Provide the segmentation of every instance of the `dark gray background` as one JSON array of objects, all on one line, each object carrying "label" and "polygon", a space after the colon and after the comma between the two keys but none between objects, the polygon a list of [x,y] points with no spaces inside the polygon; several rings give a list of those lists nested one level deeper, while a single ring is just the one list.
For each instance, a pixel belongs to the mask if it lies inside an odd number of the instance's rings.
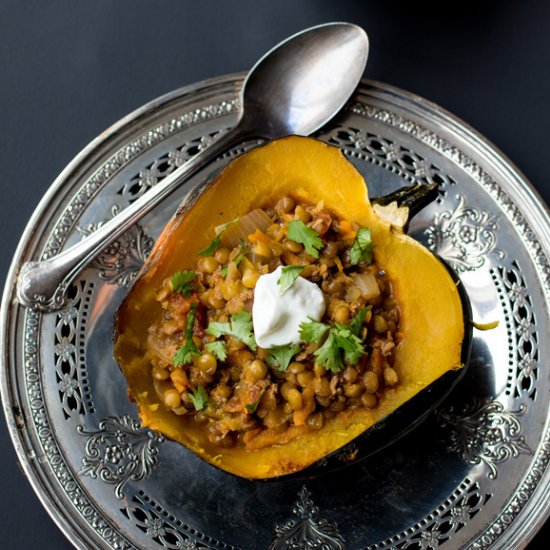
[{"label": "dark gray background", "polygon": [[[529,178],[548,204],[550,200],[548,129],[550,125],[550,2],[543,0],[470,0],[439,2],[411,1],[291,0],[181,0],[177,1],[111,0],[0,0],[0,231],[3,241],[0,251],[0,272],[3,284],[13,252],[30,215],[48,186],[75,154],[105,128],[140,105],[175,88],[216,75],[248,69],[261,54],[286,36],[312,25],[339,19],[356,23],[366,28],[372,42],[366,76],[396,85],[438,103],[473,126],[499,147]],[[7,549],[71,548],[44,510],[20,470],[4,424],[0,429],[0,547]]]}]

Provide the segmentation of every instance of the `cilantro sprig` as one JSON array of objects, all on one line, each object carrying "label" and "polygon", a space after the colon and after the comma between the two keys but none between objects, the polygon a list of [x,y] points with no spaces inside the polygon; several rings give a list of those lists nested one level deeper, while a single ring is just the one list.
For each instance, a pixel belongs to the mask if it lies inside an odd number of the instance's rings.
[{"label": "cilantro sprig", "polygon": [[251,314],[245,311],[241,311],[231,315],[229,322],[219,322],[211,321],[205,331],[206,333],[214,336],[217,338],[223,335],[230,335],[240,340],[255,352],[257,346],[253,332],[253,324]]},{"label": "cilantro sprig", "polygon": [[344,369],[346,364],[356,365],[365,351],[360,335],[368,308],[362,308],[348,325],[336,323],[330,326],[323,323],[311,320],[300,325],[300,338],[307,343],[320,343],[327,334],[323,344],[313,353],[318,363],[335,373],[339,372]]},{"label": "cilantro sprig", "polygon": [[205,389],[202,385],[199,385],[197,389],[192,392],[188,392],[189,399],[190,399],[194,406],[196,411],[202,410],[207,404],[209,400],[208,395]]},{"label": "cilantro sprig", "polygon": [[323,345],[314,352],[318,363],[334,373],[338,373],[344,369],[347,363],[351,365],[356,365],[365,351],[363,344],[360,338],[351,331],[348,326],[336,324],[329,328],[328,336]]},{"label": "cilantro sprig", "polygon": [[192,363],[193,357],[199,355],[200,353],[192,339],[186,339],[185,345],[178,349],[173,359],[174,366],[181,366]]},{"label": "cilantro sprig", "polygon": [[224,341],[215,341],[205,345],[205,349],[219,360],[221,361],[225,361],[228,355],[228,354]]},{"label": "cilantro sprig", "polygon": [[266,359],[269,366],[283,372],[286,371],[292,359],[300,350],[300,344],[290,344],[288,345],[282,345],[273,347],[268,350],[269,354]]},{"label": "cilantro sprig", "polygon": [[365,227],[361,227],[358,231],[352,246],[349,251],[350,260],[352,265],[356,265],[362,262],[371,263],[374,257],[373,250],[373,244],[371,238],[371,233],[369,229]]},{"label": "cilantro sprig", "polygon": [[288,226],[288,239],[304,245],[306,253],[315,258],[319,258],[319,252],[323,247],[323,242],[319,235],[316,231],[309,227],[300,220],[292,220]]},{"label": "cilantro sprig", "polygon": [[280,287],[279,291],[281,295],[285,293],[294,283],[305,267],[301,265],[288,265],[281,268],[281,275],[278,280],[277,283]]},{"label": "cilantro sprig", "polygon": [[174,366],[181,366],[192,363],[193,357],[201,354],[200,353],[193,340],[193,331],[198,305],[194,303],[192,303],[186,317],[185,338],[185,343],[176,353],[173,359]]},{"label": "cilantro sprig", "polygon": [[179,271],[173,274],[170,280],[171,287],[173,292],[182,293],[186,297],[190,297],[192,290],[192,286],[191,284],[194,279],[196,274],[195,271]]}]

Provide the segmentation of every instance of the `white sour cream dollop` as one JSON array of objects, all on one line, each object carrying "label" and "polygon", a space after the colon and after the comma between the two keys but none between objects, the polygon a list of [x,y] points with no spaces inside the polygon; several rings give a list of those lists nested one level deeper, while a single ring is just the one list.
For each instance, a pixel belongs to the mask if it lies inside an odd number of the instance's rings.
[{"label": "white sour cream dollop", "polygon": [[325,300],[322,290],[315,284],[301,277],[297,278],[289,289],[281,295],[280,287],[277,283],[282,273],[282,267],[278,267],[274,272],[259,277],[255,287],[253,308],[252,312],[254,332],[257,344],[262,348],[266,348],[300,342],[300,324],[307,321],[311,318],[320,322],[326,308]]}]

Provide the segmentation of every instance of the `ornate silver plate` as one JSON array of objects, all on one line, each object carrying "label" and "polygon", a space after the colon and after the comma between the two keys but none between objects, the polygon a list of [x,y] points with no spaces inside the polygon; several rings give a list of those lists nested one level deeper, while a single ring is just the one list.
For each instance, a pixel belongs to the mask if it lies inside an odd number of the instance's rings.
[{"label": "ornate silver plate", "polygon": [[61,174],[35,212],[15,256],[4,295],[2,318],[2,398],[11,434],[25,472],[48,511],[73,543],[79,548],[261,549],[411,549],[516,547],[524,544],[548,515],[550,507],[549,485],[550,229],[549,215],[520,173],[483,138],[443,110],[419,98],[385,85],[365,81],[339,118],[317,136],[340,147],[366,177],[373,195],[387,192],[406,182],[440,182],[443,192],[439,200],[415,218],[411,232],[458,270],[471,299],[476,322],[501,321],[497,329],[474,333],[473,358],[467,375],[446,403],[414,432],[364,461],[318,477],[256,483],[236,478],[203,463],[182,447],[140,427],[134,406],[127,400],[124,380],[112,356],[113,315],[160,231],[187,191],[229,160],[230,155],[196,177],[99,257],[70,289],[70,304],[61,312],[44,314],[18,307],[14,299],[14,280],[23,261],[51,256],[70,246],[155,184],[235,122],[238,109],[236,90],[243,76],[234,74],[182,89],[150,103],[119,122],[91,144]]}]

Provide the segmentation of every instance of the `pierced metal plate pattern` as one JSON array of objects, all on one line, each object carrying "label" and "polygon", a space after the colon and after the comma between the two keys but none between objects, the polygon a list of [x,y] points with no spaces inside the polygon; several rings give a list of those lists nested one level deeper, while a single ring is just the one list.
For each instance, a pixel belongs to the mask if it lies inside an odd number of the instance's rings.
[{"label": "pierced metal plate pattern", "polygon": [[54,354],[59,393],[62,404],[63,411],[67,419],[74,413],[78,414],[93,413],[94,409],[85,363],[86,343],[86,326],[91,298],[94,286],[94,282],[79,281],[78,285],[71,285],[68,291],[69,305],[56,315]]},{"label": "pierced metal plate pattern", "polygon": [[319,133],[318,137],[341,148],[367,179],[371,196],[387,193],[405,182],[440,183],[442,196],[413,220],[410,232],[459,270],[478,322],[500,321],[496,330],[475,333],[472,361],[466,376],[447,402],[417,430],[363,462],[347,464],[344,456],[341,470],[317,477],[258,483],[238,479],[209,467],[180,446],[139,427],[135,407],[127,400],[125,383],[112,357],[113,314],[156,238],[184,195],[230,159],[229,154],[194,178],[94,261],[70,290],[71,300],[65,310],[47,315],[17,307],[12,296],[17,271],[25,260],[58,254],[148,190],[234,123],[239,106],[234,94],[241,77],[223,77],[161,97],[124,120],[86,152],[78,156],[54,185],[24,234],[9,277],[3,303],[3,345],[2,397],[8,422],[22,464],[33,486],[49,504],[49,511],[76,546],[83,548],[254,549],[412,549],[514,547],[524,543],[549,512],[549,384],[548,371],[550,319],[550,224],[547,211],[535,200],[522,176],[483,139],[436,106],[388,86],[366,81],[336,121]]}]

